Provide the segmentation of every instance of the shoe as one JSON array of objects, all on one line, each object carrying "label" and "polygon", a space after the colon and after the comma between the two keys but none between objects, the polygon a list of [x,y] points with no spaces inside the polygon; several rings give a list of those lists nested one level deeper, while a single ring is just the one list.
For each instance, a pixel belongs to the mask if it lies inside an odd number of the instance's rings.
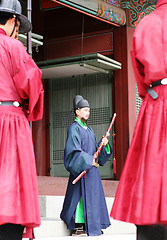
[{"label": "shoe", "polygon": [[86,232],[83,228],[83,226],[81,227],[75,228],[72,232],[71,236],[88,236]]}]

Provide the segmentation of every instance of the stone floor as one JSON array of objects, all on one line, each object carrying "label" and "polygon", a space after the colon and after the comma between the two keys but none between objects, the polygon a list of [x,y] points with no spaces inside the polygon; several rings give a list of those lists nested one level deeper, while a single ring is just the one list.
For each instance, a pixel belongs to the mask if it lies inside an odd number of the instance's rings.
[{"label": "stone floor", "polygon": [[[84,240],[101,240],[99,239],[110,240],[108,239],[113,240],[136,240],[136,234],[110,234],[112,235],[108,235],[92,236],[94,237],[90,236],[89,237],[83,236],[82,237],[76,236],[78,237],[73,236],[57,237],[41,238],[35,238],[35,240],[70,240],[74,239],[73,240],[77,238],[81,238],[82,240],[86,239]],[[24,239],[27,240],[29,239]]]}]

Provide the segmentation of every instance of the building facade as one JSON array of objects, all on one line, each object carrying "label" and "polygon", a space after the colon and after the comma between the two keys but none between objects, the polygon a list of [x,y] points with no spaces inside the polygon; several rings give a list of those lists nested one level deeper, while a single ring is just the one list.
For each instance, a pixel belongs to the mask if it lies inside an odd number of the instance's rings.
[{"label": "building facade", "polygon": [[[114,155],[116,159],[116,172],[113,173],[113,157],[107,162],[105,167],[99,169],[103,182],[106,187],[106,192],[116,188],[117,184],[121,174],[137,117],[136,105],[140,102],[136,94],[136,85],[132,67],[130,55],[132,38],[135,27],[142,17],[155,9],[155,7],[150,1],[144,0],[132,0],[128,1],[120,0],[70,0],[39,0],[33,1],[32,8],[32,16],[33,32],[43,37],[43,46],[33,47],[33,58],[41,69],[43,73],[43,81],[45,92],[44,116],[42,120],[33,123],[32,129],[37,165],[37,173],[39,177],[40,193],[44,194],[45,190],[42,186],[46,185],[51,187],[53,182],[58,183],[63,187],[68,177],[68,173],[65,169],[63,163],[63,155],[67,128],[75,118],[72,113],[64,126],[62,124],[63,120],[72,108],[72,103],[73,97],[77,94],[83,95],[89,101],[91,108],[91,115],[89,124],[94,130],[99,140],[106,132],[114,112],[116,112],[117,116],[114,129],[114,134],[111,134],[109,140],[114,149]],[[50,189],[50,193],[61,194],[59,190],[55,190]]]}]

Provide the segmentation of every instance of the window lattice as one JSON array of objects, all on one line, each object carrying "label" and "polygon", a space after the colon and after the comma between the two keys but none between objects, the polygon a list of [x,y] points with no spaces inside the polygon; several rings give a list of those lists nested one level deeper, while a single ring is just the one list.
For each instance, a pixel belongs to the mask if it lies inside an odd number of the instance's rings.
[{"label": "window lattice", "polygon": [[[109,107],[106,107],[102,108],[97,108],[91,109],[91,113],[88,122],[89,125],[93,125],[109,123],[111,119],[110,113],[110,109]],[[53,113],[53,128],[59,128],[64,127],[66,128],[74,121],[75,117],[74,113],[71,113],[68,119],[64,125],[63,127],[62,124],[63,121],[69,113],[70,112],[55,112],[57,113]]]}]

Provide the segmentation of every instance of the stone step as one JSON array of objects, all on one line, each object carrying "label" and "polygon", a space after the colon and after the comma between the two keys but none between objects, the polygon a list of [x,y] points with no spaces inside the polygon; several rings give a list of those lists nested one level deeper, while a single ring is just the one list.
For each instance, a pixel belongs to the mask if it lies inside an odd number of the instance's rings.
[{"label": "stone step", "polygon": [[44,237],[57,237],[68,236],[70,235],[70,231],[67,228],[64,222],[59,219],[43,218],[41,218],[41,226],[38,228],[34,228],[35,238]]},{"label": "stone step", "polygon": [[[89,240],[101,240],[99,239],[108,240],[136,240],[136,234],[115,234],[113,235],[108,235],[92,236],[94,237],[89,236]],[[66,236],[64,237],[57,237],[37,238],[34,240],[71,240],[75,238],[74,236],[74,238],[71,236]],[[88,240],[88,237],[86,236],[82,236],[82,240]]]},{"label": "stone step", "polygon": [[[69,231],[64,223],[60,218],[60,212],[61,212],[64,199],[64,196],[41,196],[39,197],[41,216],[41,225],[39,228],[35,228],[35,234],[36,238],[46,238],[51,237],[49,238],[68,236],[70,235],[70,231]],[[134,234],[136,233],[136,229],[135,225],[118,221],[111,219],[111,226],[104,230],[104,235],[123,234]],[[110,213],[114,198],[106,198],[106,201],[109,214]]]},{"label": "stone step", "polygon": [[[41,225],[39,228],[35,228],[35,236],[36,238],[40,238],[45,237],[45,238],[50,237],[59,237],[68,236],[70,235],[70,231],[66,228],[66,226],[63,221],[56,219],[42,218]],[[103,230],[105,236],[106,235],[110,235],[127,234],[134,234],[136,233],[136,229],[135,225],[122,222],[114,220],[111,219],[111,226],[106,229]]]}]

